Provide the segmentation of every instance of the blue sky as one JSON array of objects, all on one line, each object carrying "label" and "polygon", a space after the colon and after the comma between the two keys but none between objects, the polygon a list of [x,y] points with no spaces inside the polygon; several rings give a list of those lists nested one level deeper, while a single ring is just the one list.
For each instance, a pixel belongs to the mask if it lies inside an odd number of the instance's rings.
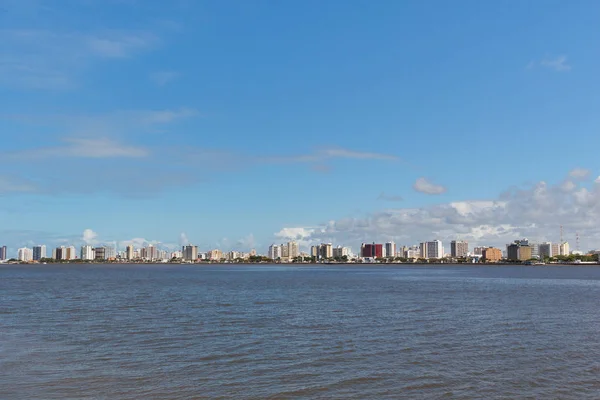
[{"label": "blue sky", "polygon": [[159,243],[174,247],[189,240],[204,249],[215,248],[264,251],[270,243],[295,238],[304,246],[323,241],[356,247],[363,241],[392,239],[407,246],[422,240],[464,238],[474,243],[499,245],[525,235],[537,240],[558,240],[558,226],[563,224],[571,242],[578,231],[586,248],[596,248],[600,233],[591,221],[600,216],[599,161],[600,51],[597,1],[412,1],[270,1],[0,0],[0,164],[0,240],[14,248],[35,243]]}]

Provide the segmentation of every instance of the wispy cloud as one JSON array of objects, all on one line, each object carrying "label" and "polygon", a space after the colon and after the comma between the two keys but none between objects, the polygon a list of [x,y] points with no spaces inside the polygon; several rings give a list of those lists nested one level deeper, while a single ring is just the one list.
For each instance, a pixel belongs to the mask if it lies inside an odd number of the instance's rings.
[{"label": "wispy cloud", "polygon": [[30,193],[35,192],[38,190],[37,186],[33,183],[23,178],[18,178],[0,175],[0,194],[5,194],[26,193]]},{"label": "wispy cloud", "polygon": [[157,71],[159,72],[154,72],[149,75],[150,80],[159,86],[164,86],[170,83],[180,77],[180,73],[173,71]]},{"label": "wispy cloud", "polygon": [[584,179],[590,176],[591,172],[590,170],[582,168],[574,168],[576,169],[572,169],[569,173],[569,176],[576,179]]},{"label": "wispy cloud", "polygon": [[399,202],[404,200],[405,199],[401,196],[397,195],[389,195],[383,192],[381,192],[377,198],[379,200],[394,202]]},{"label": "wispy cloud", "polygon": [[423,177],[421,177],[416,180],[412,188],[418,192],[430,195],[437,195],[445,193],[447,191],[446,187],[434,183]]},{"label": "wispy cloud", "polygon": [[95,61],[113,59],[127,58],[156,47],[160,44],[160,39],[154,34],[144,31],[128,31],[108,30],[100,32],[58,31],[35,29],[1,29],[0,34],[0,53],[2,57],[0,64],[0,84],[7,86],[19,86],[37,89],[62,89],[75,87],[82,72]]},{"label": "wispy cloud", "polygon": [[567,58],[564,54],[555,58],[546,58],[541,61],[540,64],[543,67],[551,69],[558,72],[563,72],[571,70],[571,65],[567,63]]},{"label": "wispy cloud", "polygon": [[137,158],[149,155],[149,151],[142,147],[126,145],[110,138],[72,137],[62,139],[63,145],[58,146],[25,150],[9,154],[9,157],[13,159],[34,159],[53,158],[57,157],[64,158],[107,158],[130,157]]},{"label": "wispy cloud", "polygon": [[318,149],[310,153],[295,155],[272,156],[262,157],[261,160],[266,162],[285,163],[318,163],[334,159],[376,160],[386,160],[391,161],[398,160],[397,156],[381,153],[357,151],[343,148],[324,148],[322,149]]}]

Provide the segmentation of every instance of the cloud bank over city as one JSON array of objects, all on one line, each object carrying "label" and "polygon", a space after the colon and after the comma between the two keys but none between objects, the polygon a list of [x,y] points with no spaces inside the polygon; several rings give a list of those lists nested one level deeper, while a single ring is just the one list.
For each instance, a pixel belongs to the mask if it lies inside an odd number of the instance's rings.
[{"label": "cloud bank over city", "polygon": [[276,238],[297,240],[305,247],[318,243],[351,244],[355,247],[361,243],[373,241],[382,242],[391,240],[403,245],[412,245],[424,241],[438,239],[448,244],[451,240],[465,240],[474,245],[486,245],[503,247],[517,238],[529,238],[535,241],[559,241],[560,226],[564,227],[566,239],[575,242],[575,235],[579,233],[583,245],[587,247],[581,250],[590,250],[600,243],[600,226],[596,223],[600,218],[600,181],[589,179],[590,171],[582,169],[572,169],[562,182],[553,185],[543,181],[524,187],[509,188],[494,199],[457,201],[418,208],[393,208],[374,212],[362,217],[332,220],[314,227],[285,227],[275,234]]}]

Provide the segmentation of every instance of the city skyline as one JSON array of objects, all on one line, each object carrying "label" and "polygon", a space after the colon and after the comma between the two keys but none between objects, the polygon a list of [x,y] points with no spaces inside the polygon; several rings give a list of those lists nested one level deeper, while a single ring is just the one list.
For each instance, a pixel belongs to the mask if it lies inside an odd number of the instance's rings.
[{"label": "city skyline", "polygon": [[303,250],[317,243],[341,243],[357,251],[362,242],[417,244],[439,238],[447,247],[452,239],[501,248],[519,236],[540,242],[559,242],[559,226],[564,226],[564,238],[584,250],[600,248],[600,164],[595,146],[600,128],[597,72],[600,55],[589,50],[600,29],[593,16],[600,12],[600,3],[589,0],[570,4],[493,3],[468,1],[468,6],[456,8],[443,3],[381,1],[366,8],[361,1],[276,3],[257,0],[227,4],[216,1],[198,2],[53,1],[9,1],[0,11],[0,53],[7,62],[0,65],[0,130],[4,138],[0,156],[0,241],[13,254],[25,246],[95,245],[115,243],[138,246],[153,244],[175,249],[189,242],[207,249],[267,249],[270,244],[295,240]]},{"label": "city skyline", "polygon": [[[66,261],[136,260],[155,261],[167,261],[171,259],[180,259],[184,261],[209,260],[214,261],[245,259],[257,256],[285,262],[290,262],[308,257],[316,261],[329,260],[348,260],[356,258],[365,259],[423,259],[430,260],[450,258],[455,260],[473,258],[498,261],[503,258],[522,261],[572,255],[600,254],[600,250],[580,251],[578,241],[576,249],[572,251],[569,242],[562,240],[558,243],[546,242],[539,243],[521,237],[506,245],[505,251],[493,246],[473,246],[473,252],[467,240],[451,240],[450,245],[450,252],[445,251],[443,242],[439,240],[426,241],[413,246],[399,245],[392,241],[384,243],[362,243],[358,252],[354,254],[350,247],[328,243],[313,244],[308,251],[303,251],[296,241],[270,245],[265,253],[252,249],[248,252],[233,250],[212,249],[203,251],[193,244],[182,245],[181,250],[166,249],[150,244],[140,248],[128,244],[124,249],[105,245],[95,246],[85,244],[81,246],[79,254],[74,246],[61,246],[54,248],[48,255],[46,245],[37,245],[32,248],[25,247],[17,249],[17,261],[36,262],[47,260]],[[6,253],[6,247],[2,245],[0,253],[0,262],[15,259]]]}]

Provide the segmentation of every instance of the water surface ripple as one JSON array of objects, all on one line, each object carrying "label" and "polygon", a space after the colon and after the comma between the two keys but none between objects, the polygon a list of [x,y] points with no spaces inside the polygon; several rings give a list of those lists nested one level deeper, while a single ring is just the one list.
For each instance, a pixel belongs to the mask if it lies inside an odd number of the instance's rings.
[{"label": "water surface ripple", "polygon": [[0,267],[0,399],[284,399],[288,398],[389,399],[405,398],[494,399],[593,399],[600,398],[600,268],[594,267],[351,267],[325,267],[60,266]]}]

